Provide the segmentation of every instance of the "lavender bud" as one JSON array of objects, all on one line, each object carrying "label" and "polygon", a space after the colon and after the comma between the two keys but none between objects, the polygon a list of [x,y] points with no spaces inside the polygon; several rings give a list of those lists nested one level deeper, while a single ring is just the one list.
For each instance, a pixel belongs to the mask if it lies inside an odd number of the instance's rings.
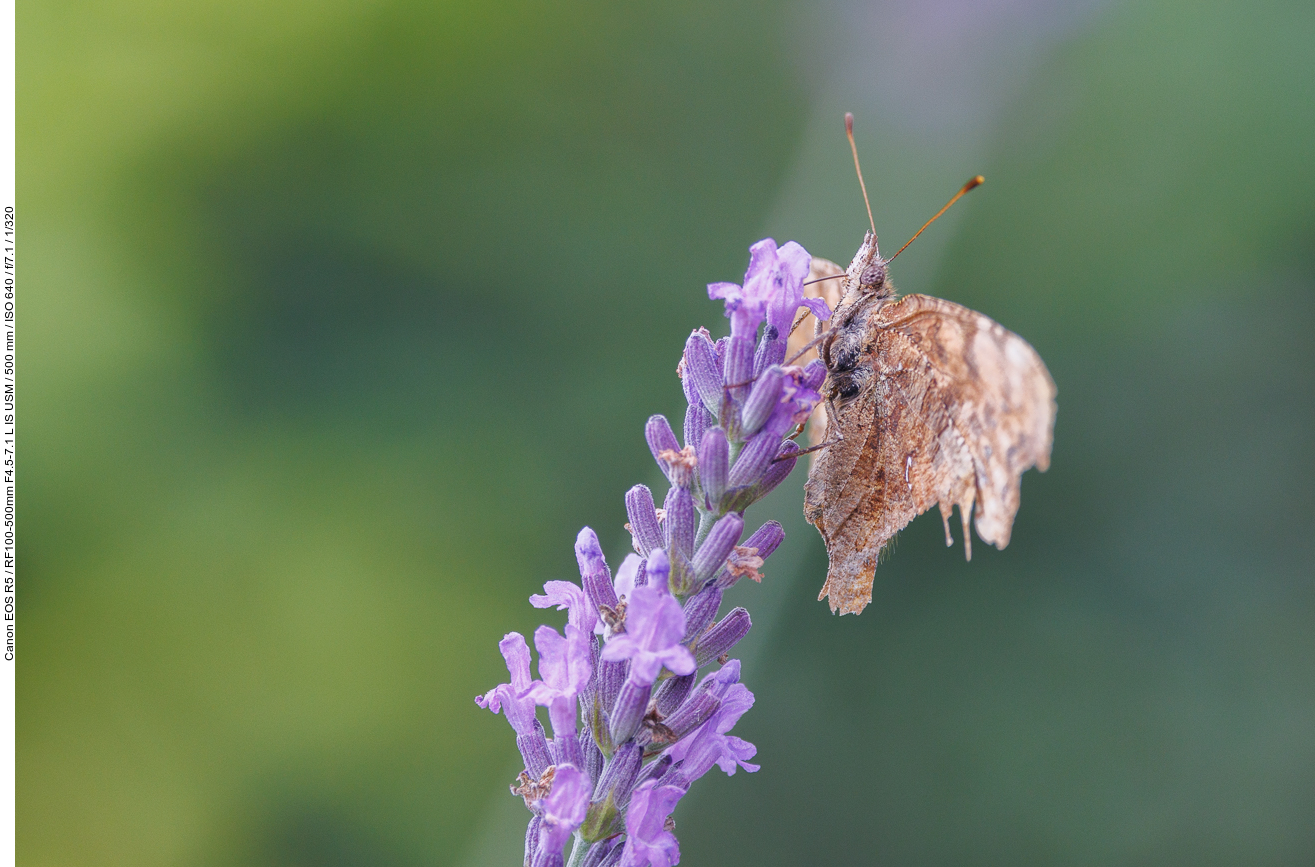
[{"label": "lavender bud", "polygon": [[679,709],[664,720],[665,725],[674,733],[677,739],[683,737],[713,715],[722,702],[707,689],[699,689],[693,693]]},{"label": "lavender bud", "polygon": [[750,338],[732,335],[727,345],[724,373],[725,385],[732,395],[739,396],[743,394],[745,387],[752,381],[753,367],[754,345]]},{"label": "lavender bud", "polygon": [[540,815],[534,814],[528,824],[525,842],[525,865],[532,865],[535,861],[537,853],[542,819]]},{"label": "lavender bud", "polygon": [[[603,604],[614,608],[617,602],[610,574],[596,533],[590,528],[586,527],[578,534],[575,546],[575,551],[585,593],[596,610]],[[653,522],[656,526],[656,517],[654,513]]]},{"label": "lavender bud", "polygon": [[598,699],[603,710],[610,715],[613,711],[617,696],[628,675],[629,662],[623,661],[600,661],[597,673],[599,683],[598,690]]},{"label": "lavender bud", "polygon": [[746,438],[758,432],[780,402],[784,376],[780,366],[772,366],[763,372],[753,386],[743,406],[741,413],[741,436]]},{"label": "lavender bud", "polygon": [[640,768],[642,748],[634,743],[627,743],[617,749],[602,776],[598,778],[592,800],[602,801],[610,794],[615,804],[619,804],[627,799]]},{"label": "lavender bud", "polygon": [[744,546],[756,548],[759,556],[765,559],[773,553],[784,538],[784,532],[780,524],[773,520],[765,523],[745,541]]},{"label": "lavender bud", "polygon": [[535,853],[534,857],[529,863],[529,867],[563,867],[564,863],[564,859],[561,852],[548,851],[540,847]]},{"label": "lavender bud", "polygon": [[645,437],[654,458],[666,476],[670,479],[671,473],[669,461],[662,456],[669,453],[674,454],[679,453],[681,448],[666,418],[660,414],[650,417],[645,426]]},{"label": "lavender bud", "polygon": [[688,405],[702,405],[702,400],[695,385],[693,376],[687,373],[688,363],[683,353],[677,367],[677,374],[681,381],[682,389],[686,397]]},{"label": "lavender bud", "polygon": [[715,618],[722,600],[722,589],[713,585],[706,587],[685,604],[686,632],[681,642],[687,643],[699,636]]},{"label": "lavender bud", "polygon": [[716,511],[716,507],[726,489],[729,470],[729,444],[724,430],[719,427],[713,427],[704,434],[700,442],[698,456],[700,479],[705,498],[705,503],[710,511]]},{"label": "lavender bud", "polygon": [[701,403],[695,403],[688,406],[685,417],[684,428],[685,444],[698,448],[707,430],[714,424],[714,418]]},{"label": "lavender bud", "polygon": [[580,748],[584,758],[584,769],[591,780],[598,780],[606,765],[606,760],[590,731],[586,728],[580,734]]},{"label": "lavender bud", "polygon": [[769,323],[765,327],[755,353],[754,366],[755,375],[759,375],[765,370],[772,366],[781,364],[785,358],[786,346],[787,341],[781,337],[780,333],[776,326]]},{"label": "lavender bud", "polygon": [[[664,546],[662,529],[658,522],[657,514],[651,491],[645,485],[636,485],[625,494],[625,505],[630,524],[630,530],[638,546],[640,555],[646,556],[653,550]],[[615,601],[609,604],[615,607]],[[589,590],[588,583],[584,589]],[[594,600],[596,608],[598,602]]]},{"label": "lavender bud", "polygon": [[630,739],[638,728],[647,707],[651,692],[651,685],[637,684],[627,678],[622,686],[616,700],[610,723],[610,733],[613,744],[620,744]]},{"label": "lavender bud", "polygon": [[717,356],[718,354],[705,329],[698,329],[691,334],[686,344],[684,356],[684,378],[692,382],[694,391],[699,395],[703,404],[713,416],[718,416],[722,401],[722,365]]},{"label": "lavender bud", "polygon": [[729,613],[700,639],[695,648],[696,664],[701,667],[728,653],[747,634],[751,627],[751,619],[746,609],[738,606]]},{"label": "lavender bud", "polygon": [[728,482],[731,487],[756,485],[773,457],[777,454],[781,440],[780,434],[770,429],[763,429],[750,439],[739,455],[728,476]]},{"label": "lavender bud", "polygon": [[740,515],[732,513],[720,518],[709,532],[693,559],[694,576],[696,585],[706,581],[718,571],[740,538],[743,528],[743,519]]},{"label": "lavender bud", "polygon": [[687,557],[693,554],[696,526],[696,512],[691,494],[687,489],[673,487],[669,492],[664,505],[665,511],[665,527],[668,546],[672,549],[679,551]]},{"label": "lavender bud", "polygon": [[661,755],[658,759],[641,769],[633,787],[637,787],[641,784],[651,779],[657,780],[665,776],[672,764],[672,758],[668,755]]},{"label": "lavender bud", "polygon": [[657,711],[664,718],[672,713],[684,702],[695,682],[695,674],[670,677],[660,685],[656,691],[654,699]]},{"label": "lavender bud", "polygon": [[555,759],[555,764],[570,764],[578,768],[584,768],[584,756],[580,749],[578,738],[574,732],[570,734],[555,736],[552,743],[552,749]]},{"label": "lavender bud", "polygon": [[797,460],[796,456],[800,450],[799,446],[793,441],[787,440],[782,444],[778,453],[766,470],[760,483],[758,496],[764,496],[785,480],[796,465]]},{"label": "lavender bud", "polygon": [[646,439],[655,458],[660,451],[667,449],[677,450],[680,446],[666,418],[659,414],[655,414],[647,421],[645,431]]},{"label": "lavender bud", "polygon": [[592,844],[580,867],[615,867],[619,862],[625,847],[623,842],[618,836]]},{"label": "lavender bud", "polygon": [[537,779],[553,763],[543,727],[536,718],[533,722],[532,731],[516,736],[516,744],[523,758],[526,771],[533,777]]}]

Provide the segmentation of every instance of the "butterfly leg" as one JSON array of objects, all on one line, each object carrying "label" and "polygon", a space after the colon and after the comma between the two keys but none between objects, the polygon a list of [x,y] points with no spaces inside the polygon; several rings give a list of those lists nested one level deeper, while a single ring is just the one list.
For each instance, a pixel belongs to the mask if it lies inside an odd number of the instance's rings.
[{"label": "butterfly leg", "polygon": [[838,438],[833,440],[806,448],[794,453],[779,456],[773,459],[770,463],[775,463],[783,460],[796,458],[837,444],[841,442],[843,438]]}]

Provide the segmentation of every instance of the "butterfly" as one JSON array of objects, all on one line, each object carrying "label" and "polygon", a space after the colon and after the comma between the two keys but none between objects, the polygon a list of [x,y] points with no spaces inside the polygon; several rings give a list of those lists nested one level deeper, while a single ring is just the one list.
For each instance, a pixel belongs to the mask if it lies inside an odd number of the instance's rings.
[{"label": "butterfly", "polygon": [[[810,439],[818,447],[805,486],[805,518],[822,533],[830,564],[819,599],[828,598],[833,613],[858,613],[871,601],[874,573],[880,551],[910,520],[938,504],[948,545],[953,545],[949,519],[954,506],[959,507],[967,557],[971,559],[970,514],[980,539],[1001,549],[1007,546],[1020,501],[1020,475],[1029,468],[1048,469],[1056,410],[1056,387],[1041,357],[1025,340],[984,315],[947,300],[916,294],[897,297],[874,233],[869,231],[848,269],[814,257],[805,292],[825,298],[834,311],[829,322],[815,322],[813,343],[827,370],[823,397],[810,423]],[[805,330],[797,327],[791,354],[806,363],[813,353]]]}]

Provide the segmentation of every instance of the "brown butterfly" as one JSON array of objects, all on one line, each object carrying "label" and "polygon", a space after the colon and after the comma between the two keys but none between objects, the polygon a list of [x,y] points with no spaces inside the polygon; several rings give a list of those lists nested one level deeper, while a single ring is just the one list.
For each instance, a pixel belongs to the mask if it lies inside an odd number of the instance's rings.
[{"label": "brown butterfly", "polygon": [[[816,351],[829,370],[809,437],[816,444],[828,443],[815,457],[805,488],[805,518],[819,529],[827,548],[830,569],[818,599],[829,597],[833,613],[859,613],[871,600],[874,571],[882,548],[915,517],[938,504],[949,546],[953,543],[948,520],[954,505],[959,507],[968,559],[971,555],[969,516],[974,510],[977,535],[1000,549],[1007,545],[1020,499],[1020,475],[1033,465],[1043,471],[1049,466],[1056,406],[1056,388],[1039,354],[1025,341],[986,316],[949,301],[917,294],[897,298],[874,234],[869,231],[847,271],[827,260],[814,258],[808,292],[826,298],[835,311],[829,322],[815,324]],[[806,332],[796,328],[795,353],[807,344]]]}]

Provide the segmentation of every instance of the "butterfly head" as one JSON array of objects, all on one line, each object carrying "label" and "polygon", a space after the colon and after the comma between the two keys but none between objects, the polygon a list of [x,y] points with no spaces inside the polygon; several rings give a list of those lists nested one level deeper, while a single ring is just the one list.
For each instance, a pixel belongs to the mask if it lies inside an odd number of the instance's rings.
[{"label": "butterfly head", "polygon": [[888,282],[887,261],[881,257],[878,247],[876,234],[868,232],[849,267],[846,279],[846,296],[856,296],[854,300],[873,298],[889,298],[894,296],[894,287]]}]

